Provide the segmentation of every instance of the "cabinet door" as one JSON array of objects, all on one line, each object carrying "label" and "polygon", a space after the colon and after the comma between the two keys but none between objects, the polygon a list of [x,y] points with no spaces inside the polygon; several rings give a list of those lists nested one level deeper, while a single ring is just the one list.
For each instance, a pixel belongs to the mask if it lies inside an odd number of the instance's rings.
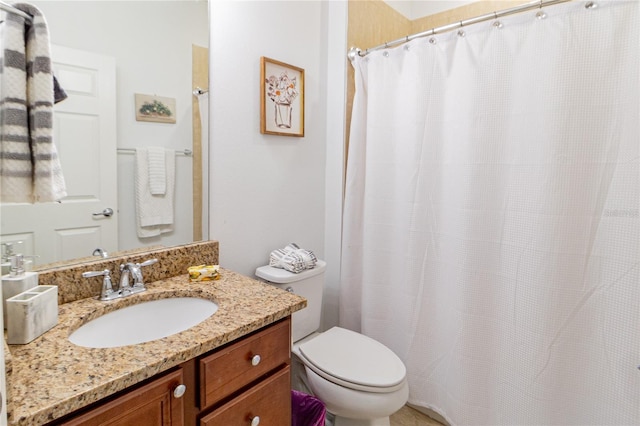
[{"label": "cabinet door", "polygon": [[183,384],[182,368],[159,378],[143,386],[128,392],[83,414],[60,424],[67,426],[75,426],[79,425],[88,426],[99,425],[122,426],[184,426],[183,403],[183,398],[174,396],[173,392],[178,385]]},{"label": "cabinet door", "polygon": [[[288,365],[272,376],[261,382],[201,419],[200,426],[247,426],[259,424],[261,426],[285,426],[291,424],[291,402],[290,379],[290,368]],[[259,421],[253,420],[259,416]]]}]

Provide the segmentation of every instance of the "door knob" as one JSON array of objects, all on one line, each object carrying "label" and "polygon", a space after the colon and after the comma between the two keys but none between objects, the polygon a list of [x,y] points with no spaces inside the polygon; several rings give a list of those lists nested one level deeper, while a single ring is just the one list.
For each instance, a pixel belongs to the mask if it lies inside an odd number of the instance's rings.
[{"label": "door knob", "polygon": [[106,208],[101,212],[91,214],[95,217],[96,216],[101,216],[110,217],[112,216],[114,212],[112,208]]}]

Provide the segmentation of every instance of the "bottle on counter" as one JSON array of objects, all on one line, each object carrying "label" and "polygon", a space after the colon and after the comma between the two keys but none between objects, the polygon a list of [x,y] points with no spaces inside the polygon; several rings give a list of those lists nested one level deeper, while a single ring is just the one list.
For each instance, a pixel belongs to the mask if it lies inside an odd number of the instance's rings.
[{"label": "bottle on counter", "polygon": [[10,274],[3,275],[1,284],[2,288],[3,314],[5,329],[7,322],[7,313],[6,300],[25,291],[38,286],[38,272],[25,271],[24,266],[24,255],[20,254],[14,254],[9,257],[10,265]]},{"label": "bottle on counter", "polygon": [[[0,244],[2,246],[1,271],[2,276],[9,274],[11,270],[11,257],[16,254],[15,249],[17,244],[18,245],[22,246],[23,242],[21,241],[15,241],[11,242],[7,242]],[[33,263],[32,259],[27,259],[30,257],[37,257],[35,256],[23,256],[23,269],[26,271],[31,271],[33,267]]]}]

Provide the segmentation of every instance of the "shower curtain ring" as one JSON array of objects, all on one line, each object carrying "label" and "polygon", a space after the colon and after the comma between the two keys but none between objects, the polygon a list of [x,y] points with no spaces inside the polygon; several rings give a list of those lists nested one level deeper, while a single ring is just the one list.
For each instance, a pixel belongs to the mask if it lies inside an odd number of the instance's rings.
[{"label": "shower curtain ring", "polygon": [[464,25],[463,26],[463,21],[460,21],[459,24],[460,24],[460,28],[458,32],[457,33],[459,37],[464,37],[466,36],[466,32],[462,29]]}]

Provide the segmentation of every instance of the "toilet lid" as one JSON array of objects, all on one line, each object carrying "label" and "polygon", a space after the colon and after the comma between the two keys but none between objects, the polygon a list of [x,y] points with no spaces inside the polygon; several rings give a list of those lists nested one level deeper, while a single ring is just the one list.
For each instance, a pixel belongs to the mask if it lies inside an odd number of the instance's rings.
[{"label": "toilet lid", "polygon": [[403,362],[388,348],[375,340],[356,332],[338,327],[335,327],[300,345],[299,351],[308,362],[323,372],[325,377],[330,376],[344,382],[366,387],[377,388],[388,388],[396,386],[404,381],[406,372]]}]

